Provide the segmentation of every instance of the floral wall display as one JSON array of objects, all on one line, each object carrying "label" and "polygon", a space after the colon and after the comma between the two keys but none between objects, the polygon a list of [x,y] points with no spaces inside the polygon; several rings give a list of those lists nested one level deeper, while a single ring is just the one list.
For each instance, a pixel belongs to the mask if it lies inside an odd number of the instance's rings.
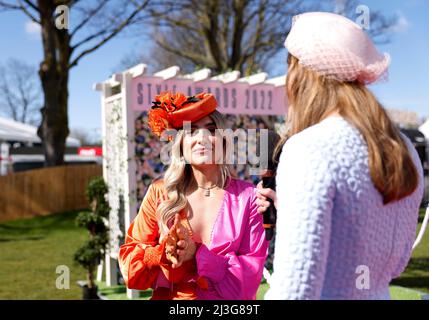
[{"label": "floral wall display", "polygon": [[[153,179],[161,177],[164,171],[165,167],[160,158],[161,149],[166,142],[160,141],[158,137],[151,133],[147,126],[148,120],[148,116],[146,111],[140,113],[136,113],[135,124],[135,157],[137,172],[137,200],[139,204],[142,201],[146,191]],[[225,115],[229,123],[228,127],[234,130],[239,128],[246,129],[267,129],[268,127],[262,117],[249,115]],[[251,176],[249,173],[249,166],[246,164],[236,164],[234,167],[237,178],[249,181],[255,184],[261,179],[257,176]],[[272,125],[275,129],[284,122],[284,117],[274,117],[275,121]],[[234,143],[237,144],[237,139]]]},{"label": "floral wall display", "polygon": [[[167,142],[160,141],[158,137],[151,133],[147,126],[148,120],[147,111],[135,114],[135,157],[137,172],[136,171],[137,193],[137,203],[141,203],[148,187],[154,179],[162,176],[165,167],[160,158],[161,147]],[[268,127],[262,116],[244,115],[225,115],[229,123],[228,127],[234,130],[239,128],[248,129],[266,129]],[[239,164],[241,165],[234,165],[236,177],[256,184],[262,179],[258,176],[253,176],[249,174],[248,165]],[[269,119],[274,120],[271,126],[275,131],[281,135],[284,130],[284,117],[276,116]],[[266,268],[271,271],[272,267],[274,248],[274,239],[270,243],[269,254],[266,263]]]},{"label": "floral wall display", "polygon": [[124,199],[125,195],[124,186],[127,182],[128,171],[125,164],[127,160],[126,151],[126,145],[127,141],[122,119],[122,103],[120,98],[105,104],[105,110],[106,118],[105,120],[106,130],[104,138],[105,152],[104,158],[105,164],[105,169],[104,176],[108,186],[108,201],[111,207],[110,213],[108,218],[109,232],[109,251],[112,257],[116,257],[119,252],[119,247],[124,239]]}]

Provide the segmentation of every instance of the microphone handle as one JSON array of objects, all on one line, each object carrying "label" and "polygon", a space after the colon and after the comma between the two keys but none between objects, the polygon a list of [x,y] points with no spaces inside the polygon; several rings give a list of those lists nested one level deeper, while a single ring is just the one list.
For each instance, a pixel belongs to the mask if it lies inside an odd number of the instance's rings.
[{"label": "microphone handle", "polygon": [[[274,203],[272,199],[268,198],[266,199],[270,202],[270,206],[267,209],[263,214],[263,223],[265,231],[265,234],[266,240],[270,241],[273,238],[274,234],[274,230],[276,222],[277,211],[274,205]],[[275,176],[271,176],[273,177],[263,177],[263,187],[266,188],[270,188],[274,190],[275,192]]]}]

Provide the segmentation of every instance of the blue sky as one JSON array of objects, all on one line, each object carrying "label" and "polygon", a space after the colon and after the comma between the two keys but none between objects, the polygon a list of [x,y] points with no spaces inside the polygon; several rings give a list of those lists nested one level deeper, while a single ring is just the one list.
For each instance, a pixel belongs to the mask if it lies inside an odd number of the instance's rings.
[{"label": "blue sky", "polygon": [[[429,1],[425,0],[394,1],[380,0],[361,2],[371,9],[380,10],[386,15],[397,14],[400,18],[400,23],[394,30],[389,44],[378,46],[379,50],[390,53],[392,60],[389,72],[389,82],[371,86],[372,90],[383,104],[387,107],[411,110],[426,118],[429,117]],[[148,39],[120,36],[82,60],[78,66],[72,69],[69,84],[70,95],[69,104],[69,128],[83,128],[97,135],[101,126],[100,98],[99,93],[92,90],[92,84],[107,79],[112,72],[119,64],[122,58],[131,52],[145,49],[145,43]],[[43,57],[39,31],[33,27],[25,16],[19,12],[0,12],[0,42],[2,46],[0,53],[0,63],[4,63],[9,58],[15,58],[31,64],[37,67]],[[281,74],[287,67],[279,63],[274,63],[272,70],[267,70],[272,76]],[[74,12],[70,12],[71,20]],[[281,52],[278,56],[286,56]],[[150,61],[145,62],[150,65]]]}]

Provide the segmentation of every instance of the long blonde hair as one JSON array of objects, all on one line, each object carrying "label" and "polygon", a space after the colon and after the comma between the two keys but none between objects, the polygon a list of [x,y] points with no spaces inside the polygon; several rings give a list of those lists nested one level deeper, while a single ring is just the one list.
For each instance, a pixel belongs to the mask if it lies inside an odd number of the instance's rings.
[{"label": "long blonde hair", "polygon": [[371,92],[364,85],[357,82],[341,82],[321,76],[300,64],[297,58],[289,54],[288,59],[289,67],[286,82],[286,87],[289,104],[289,109],[286,124],[288,131],[287,135],[280,143],[280,147],[287,138],[321,121],[331,113],[336,111],[345,119],[357,128],[363,136],[368,146],[369,168],[373,184],[383,197],[383,203],[386,204],[404,198],[415,190],[418,184],[418,174],[407,147],[400,134],[382,106]]},{"label": "long blonde hair", "polygon": [[[164,186],[168,196],[166,200],[160,203],[157,209],[157,217],[161,235],[164,235],[168,233],[168,222],[174,218],[175,214],[186,208],[188,202],[185,193],[193,180],[193,177],[191,165],[186,163],[183,158],[182,144],[184,136],[184,131],[180,129],[171,148],[171,162],[164,175]],[[220,186],[225,187],[232,174],[230,165],[224,163],[218,164],[220,171]],[[214,121],[217,129],[227,129],[226,119],[224,117],[220,112],[215,111],[208,116]],[[224,149],[227,148],[228,139],[224,139]]]}]

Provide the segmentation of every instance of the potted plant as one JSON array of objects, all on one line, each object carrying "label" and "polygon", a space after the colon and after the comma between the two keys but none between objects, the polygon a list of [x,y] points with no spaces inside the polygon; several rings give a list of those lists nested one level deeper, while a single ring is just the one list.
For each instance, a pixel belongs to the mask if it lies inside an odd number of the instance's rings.
[{"label": "potted plant", "polygon": [[109,215],[110,207],[106,199],[106,195],[108,191],[107,185],[102,177],[97,177],[89,182],[86,191],[86,195],[90,204],[90,211],[80,212],[76,219],[76,224],[87,229],[89,233],[89,240],[74,253],[74,261],[84,267],[87,272],[87,281],[78,281],[83,290],[83,299],[99,299],[97,292],[98,289],[94,281],[94,272],[105,254],[108,243],[108,235],[107,218]]}]

